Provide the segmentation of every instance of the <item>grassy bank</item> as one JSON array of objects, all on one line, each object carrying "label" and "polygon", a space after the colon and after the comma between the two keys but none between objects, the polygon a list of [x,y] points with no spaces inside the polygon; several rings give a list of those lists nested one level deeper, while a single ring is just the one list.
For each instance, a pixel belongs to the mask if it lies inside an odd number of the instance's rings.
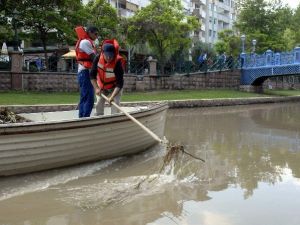
[{"label": "grassy bank", "polygon": [[[142,92],[138,92],[124,93],[121,101],[139,101],[172,100],[195,99],[205,99],[228,98],[243,98],[252,97],[279,96],[289,96],[300,95],[300,90],[275,90],[269,91],[264,94],[249,93],[231,90],[176,90],[172,91],[164,91]],[[39,92],[22,92],[13,91],[9,92],[0,92],[0,105],[9,105],[24,104],[28,105],[41,104],[73,104],[78,102],[79,97],[79,93],[75,92],[69,93],[61,93],[57,92],[53,93]]]}]

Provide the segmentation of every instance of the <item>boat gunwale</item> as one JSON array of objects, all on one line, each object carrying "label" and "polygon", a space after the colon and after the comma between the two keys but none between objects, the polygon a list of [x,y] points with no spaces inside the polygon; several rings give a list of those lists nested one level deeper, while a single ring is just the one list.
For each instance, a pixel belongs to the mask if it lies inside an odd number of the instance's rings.
[{"label": "boat gunwale", "polygon": [[[65,130],[93,127],[101,125],[117,123],[131,120],[122,113],[118,113],[118,114],[99,117],[76,118],[74,119],[58,121],[54,121],[42,122],[44,121],[32,122],[19,123],[1,124],[0,127],[0,136],[5,135],[25,134],[34,133]],[[143,118],[156,113],[166,110],[168,107],[168,103],[160,102],[162,103],[149,104],[149,108],[138,109],[129,113],[136,118]],[[18,130],[22,128],[26,130]]]}]

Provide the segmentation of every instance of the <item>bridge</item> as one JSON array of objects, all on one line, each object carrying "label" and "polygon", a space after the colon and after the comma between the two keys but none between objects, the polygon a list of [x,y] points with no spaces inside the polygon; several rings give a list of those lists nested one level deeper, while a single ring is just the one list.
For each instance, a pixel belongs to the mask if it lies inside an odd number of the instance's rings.
[{"label": "bridge", "polygon": [[241,79],[241,85],[246,85],[261,86],[265,80],[271,77],[282,76],[300,75],[300,47],[296,47],[293,51],[289,52],[275,53],[271,50],[267,50],[264,54],[259,55],[254,53],[249,54],[241,53],[241,66],[242,70]]}]

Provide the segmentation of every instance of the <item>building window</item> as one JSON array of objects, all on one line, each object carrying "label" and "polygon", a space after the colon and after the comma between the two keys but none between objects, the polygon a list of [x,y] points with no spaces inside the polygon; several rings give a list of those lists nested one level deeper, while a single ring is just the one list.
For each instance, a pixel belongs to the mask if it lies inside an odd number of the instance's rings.
[{"label": "building window", "polygon": [[126,4],[120,3],[119,4],[119,8],[126,9]]}]

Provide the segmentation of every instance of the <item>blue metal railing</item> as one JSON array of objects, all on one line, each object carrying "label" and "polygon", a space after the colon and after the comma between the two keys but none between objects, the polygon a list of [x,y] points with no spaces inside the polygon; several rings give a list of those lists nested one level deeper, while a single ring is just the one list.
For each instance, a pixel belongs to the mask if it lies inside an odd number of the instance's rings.
[{"label": "blue metal railing", "polygon": [[242,68],[246,69],[247,68],[254,68],[272,66],[280,66],[289,65],[300,64],[300,47],[296,47],[293,51],[289,52],[276,53],[270,50],[268,50],[264,53],[259,55],[260,54],[252,53],[248,54],[242,53],[241,55],[241,59],[243,62]]},{"label": "blue metal railing", "polygon": [[300,75],[300,47],[296,47],[293,51],[289,52],[275,53],[269,49],[264,53],[260,55],[251,53],[252,54],[247,54],[243,53],[241,54],[242,68],[241,85],[259,85],[263,83],[263,82],[270,77],[283,76]]}]

